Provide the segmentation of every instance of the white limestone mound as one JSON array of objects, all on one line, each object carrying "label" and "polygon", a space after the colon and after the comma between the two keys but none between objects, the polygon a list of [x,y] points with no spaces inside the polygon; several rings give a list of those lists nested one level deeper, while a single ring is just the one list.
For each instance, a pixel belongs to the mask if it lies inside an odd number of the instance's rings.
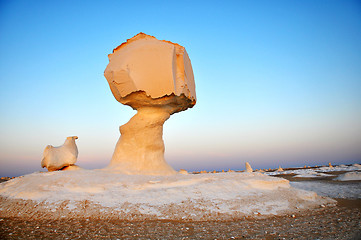
[{"label": "white limestone mound", "polygon": [[342,181],[361,181],[361,172],[357,171],[353,171],[355,172],[349,172],[342,174],[341,174],[336,178],[333,180]]},{"label": "white limestone mound", "polygon": [[116,100],[137,110],[137,114],[127,123],[120,127],[121,136],[116,146],[108,168],[120,173],[129,174],[164,175],[170,175],[178,173],[172,167],[167,164],[164,158],[163,124],[173,114],[185,110],[194,106],[196,102],[196,96],[193,72],[190,60],[184,47],[168,41],[162,41],[143,33],[140,33],[116,48],[109,55],[109,63],[105,70],[104,75]]},{"label": "white limestone mound", "polygon": [[53,147],[52,145],[48,145],[45,149],[43,153],[43,157],[41,163],[42,168],[46,167],[49,171],[54,171],[62,169],[65,167],[69,166],[74,165],[77,160],[78,154],[78,150],[75,141],[79,137],[75,136],[71,136],[73,137],[67,137],[63,145],[58,147]]},{"label": "white limestone mound", "polygon": [[251,166],[248,162],[245,163],[246,171],[246,172],[250,172],[249,173],[253,172],[253,170]]},{"label": "white limestone mound", "polygon": [[101,169],[99,170],[58,171],[43,173],[33,173],[20,178],[13,179],[0,184],[0,198],[5,199],[0,202],[0,217],[25,217],[48,219],[77,218],[77,217],[112,218],[123,220],[146,220],[157,219],[202,221],[203,220],[228,220],[240,218],[246,216],[254,216],[255,211],[260,216],[280,215],[287,214],[304,209],[318,208],[322,204],[335,204],[334,200],[321,197],[314,193],[290,187],[289,181],[281,178],[270,177],[260,173],[231,173],[175,175],[167,176],[135,175],[118,174],[107,170]]},{"label": "white limestone mound", "polygon": [[356,163],[351,166],[355,167],[356,169],[360,169],[361,171],[361,165]]}]

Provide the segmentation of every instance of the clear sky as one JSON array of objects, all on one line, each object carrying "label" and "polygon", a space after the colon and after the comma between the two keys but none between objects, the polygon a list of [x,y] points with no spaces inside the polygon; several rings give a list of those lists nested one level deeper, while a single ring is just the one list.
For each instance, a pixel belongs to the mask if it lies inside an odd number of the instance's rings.
[{"label": "clear sky", "polygon": [[185,47],[191,59],[195,77],[197,97],[196,107],[174,115],[165,123],[164,134],[166,149],[165,158],[175,169],[200,170],[244,169],[244,164],[247,160],[255,168],[283,167],[337,163],[361,163],[361,1],[318,0],[302,1],[117,1],[27,1],[9,0],[0,2],[0,176],[12,176],[39,171],[43,151],[46,145],[61,146],[67,136],[77,135],[79,152],[78,165],[85,168],[105,167],[109,162],[119,135],[118,127],[128,121],[135,112],[131,108],[118,103],[112,95],[103,73],[108,61],[107,55],[120,44],[140,32],[177,43]]}]

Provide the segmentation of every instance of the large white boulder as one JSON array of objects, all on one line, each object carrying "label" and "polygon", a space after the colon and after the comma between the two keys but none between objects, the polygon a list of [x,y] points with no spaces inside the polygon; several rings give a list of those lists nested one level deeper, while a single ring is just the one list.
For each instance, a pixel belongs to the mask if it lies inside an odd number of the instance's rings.
[{"label": "large white boulder", "polygon": [[144,91],[146,95],[154,99],[171,95],[180,96],[183,94],[189,99],[195,101],[196,99],[195,85],[192,67],[189,57],[184,47],[171,42],[158,40],[154,37],[143,33],[140,33],[135,36],[113,50],[113,53],[108,55],[109,61],[104,73],[113,94],[116,99],[121,102],[121,98],[123,98],[134,92],[140,91]]}]

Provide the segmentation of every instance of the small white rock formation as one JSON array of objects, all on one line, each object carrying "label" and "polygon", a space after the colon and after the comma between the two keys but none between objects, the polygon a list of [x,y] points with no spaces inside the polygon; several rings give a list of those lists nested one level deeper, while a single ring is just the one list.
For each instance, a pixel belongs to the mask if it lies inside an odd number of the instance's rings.
[{"label": "small white rock formation", "polygon": [[276,170],[279,172],[285,171],[284,170],[280,165],[278,169]]},{"label": "small white rock formation", "polygon": [[361,172],[355,171],[351,172],[348,172],[340,175],[336,178],[332,180],[345,181],[360,181],[361,179]]},{"label": "small white rock formation", "polygon": [[361,165],[356,163],[352,165],[354,167],[358,169],[361,169]]},{"label": "small white rock formation", "polygon": [[245,163],[246,171],[246,172],[250,172],[249,173],[253,172],[253,170],[251,166],[248,162]]},{"label": "small white rock formation", "polygon": [[129,122],[120,127],[121,136],[116,146],[108,169],[116,170],[122,173],[129,174],[164,175],[176,174],[176,171],[164,160],[163,123],[173,114],[185,110],[194,106],[196,102],[195,83],[191,63],[185,48],[173,42],[157,40],[155,37],[140,33],[113,50],[113,53],[108,55],[110,61],[105,70],[104,75],[116,100],[123,104],[128,105],[137,111],[136,115],[131,118]]},{"label": "small white rock formation", "polygon": [[46,146],[46,147],[43,153],[43,157],[41,163],[42,168],[46,167],[49,171],[53,171],[60,170],[64,168],[69,166],[74,165],[77,160],[78,154],[78,150],[75,141],[79,137],[75,136],[70,136],[72,137],[67,137],[63,145],[58,147],[54,147],[51,145]]},{"label": "small white rock formation", "polygon": [[333,167],[330,161],[328,164],[330,168],[334,168]]},{"label": "small white rock formation", "polygon": [[187,170],[183,169],[180,169],[179,172],[180,174],[187,175],[189,174]]}]

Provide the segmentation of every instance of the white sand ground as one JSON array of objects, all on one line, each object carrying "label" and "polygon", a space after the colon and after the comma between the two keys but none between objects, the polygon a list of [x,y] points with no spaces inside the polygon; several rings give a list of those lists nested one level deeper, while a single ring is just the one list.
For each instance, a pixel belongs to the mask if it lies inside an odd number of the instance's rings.
[{"label": "white sand ground", "polygon": [[[342,165],[341,165],[333,167],[329,167],[307,168],[303,168],[292,170],[281,171],[265,172],[264,174],[271,176],[286,174],[295,174],[294,178],[295,177],[300,177],[309,178],[320,177],[335,176],[331,174],[333,173],[331,172],[340,172],[344,171],[349,172],[356,172],[361,171],[361,165],[359,164],[354,164],[350,166]],[[359,174],[357,178],[355,174],[352,179],[348,178],[338,178],[337,180],[343,181],[354,180],[361,180],[361,178]]]},{"label": "white sand ground", "polygon": [[348,183],[336,183],[338,182],[333,183],[321,181],[301,181],[299,182],[290,182],[291,186],[300,189],[302,189],[316,192],[318,195],[323,196],[334,198],[353,199],[361,199],[361,182],[353,183],[352,184]]},{"label": "white sand ground", "polygon": [[[329,167],[307,168],[291,170],[280,172],[268,172],[264,174],[269,175],[273,175],[290,174],[294,174],[293,178],[291,178],[296,180],[290,182],[291,186],[297,188],[315,192],[319,195],[333,198],[354,199],[361,199],[361,165],[357,164],[354,164],[350,166],[342,165],[333,167]],[[306,179],[302,181],[296,181],[302,179]],[[313,180],[305,180],[308,178]],[[324,180],[317,180],[322,178]]]},{"label": "white sand ground", "polygon": [[116,215],[119,219],[180,219],[195,220],[232,219],[244,216],[258,216],[288,214],[303,209],[310,209],[335,204],[335,200],[325,197],[320,197],[316,193],[291,187],[288,180],[268,176],[261,173],[231,173],[197,174],[164,176],[125,175],[100,169],[94,170],[61,171],[29,174],[0,184],[0,196],[4,199],[0,208],[0,215],[11,216],[16,216],[24,213],[35,216],[40,214],[49,218],[60,218],[70,216]]}]

